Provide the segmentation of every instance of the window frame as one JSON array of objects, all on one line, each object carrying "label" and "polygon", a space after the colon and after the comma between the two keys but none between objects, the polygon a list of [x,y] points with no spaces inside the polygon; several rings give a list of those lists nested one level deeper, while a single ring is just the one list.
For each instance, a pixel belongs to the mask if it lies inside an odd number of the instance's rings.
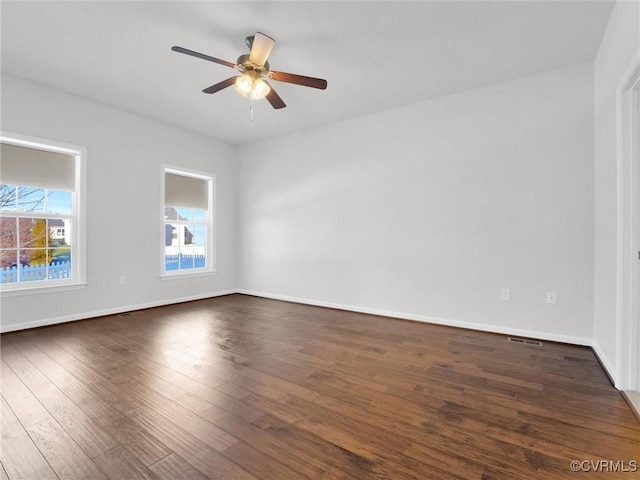
[{"label": "window frame", "polygon": [[71,238],[71,279],[42,280],[0,284],[0,298],[24,295],[46,293],[72,290],[87,287],[86,275],[86,179],[87,147],[5,131],[0,131],[0,143],[2,143],[56,153],[66,154],[75,157],[75,175],[74,192],[72,192],[72,214],[57,214],[22,212],[13,212],[9,216],[5,210],[0,215],[4,217],[43,218],[68,218],[72,221]]},{"label": "window frame", "polygon": [[[160,230],[160,278],[164,280],[214,275],[216,274],[216,209],[215,195],[216,189],[216,176],[213,174],[182,167],[162,164],[161,169]],[[205,247],[206,257],[206,266],[203,268],[197,268],[170,270],[166,271],[165,244],[165,227],[166,223],[165,216],[165,182],[166,174],[171,174],[200,179],[206,181],[208,185],[208,199],[206,230],[206,243]],[[175,207],[173,204],[168,206]]]}]

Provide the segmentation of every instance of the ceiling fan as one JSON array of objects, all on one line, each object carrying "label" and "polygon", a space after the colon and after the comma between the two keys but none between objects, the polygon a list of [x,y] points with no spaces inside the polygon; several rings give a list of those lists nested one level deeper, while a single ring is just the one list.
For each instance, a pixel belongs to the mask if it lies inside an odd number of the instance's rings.
[{"label": "ceiling fan", "polygon": [[238,93],[251,99],[266,98],[274,109],[279,109],[287,106],[267,81],[267,79],[325,90],[327,86],[327,81],[323,79],[270,70],[269,64],[267,60],[275,44],[272,38],[260,32],[254,34],[245,38],[245,43],[250,50],[249,54],[239,55],[236,64],[178,46],[173,46],[171,50],[223,65],[238,70],[241,74],[222,81],[204,89],[204,93],[212,94],[233,85]]}]

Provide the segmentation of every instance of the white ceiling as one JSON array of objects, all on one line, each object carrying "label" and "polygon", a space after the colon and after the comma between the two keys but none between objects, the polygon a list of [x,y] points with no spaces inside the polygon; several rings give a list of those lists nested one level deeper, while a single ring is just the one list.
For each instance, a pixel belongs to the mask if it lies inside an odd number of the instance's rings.
[{"label": "white ceiling", "polygon": [[[16,76],[151,117],[237,145],[339,121],[574,64],[590,61],[594,58],[613,5],[611,1],[463,2],[396,1],[382,2],[185,2],[110,2],[78,1],[16,2],[2,1],[2,71]],[[211,96],[200,90],[235,74],[233,69],[171,51],[171,46],[177,45],[233,62],[240,54],[248,53],[242,39],[258,30],[278,41],[269,59],[273,70],[327,78],[329,87],[324,91],[276,82],[271,82],[288,107],[274,111],[264,99],[254,104],[254,125],[249,125],[248,101],[229,88]]]}]

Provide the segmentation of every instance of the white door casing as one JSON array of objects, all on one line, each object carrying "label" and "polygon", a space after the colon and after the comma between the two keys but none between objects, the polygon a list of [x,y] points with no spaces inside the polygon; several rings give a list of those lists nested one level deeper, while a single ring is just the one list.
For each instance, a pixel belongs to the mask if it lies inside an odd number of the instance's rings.
[{"label": "white door casing", "polygon": [[640,91],[640,53],[633,60],[618,84],[617,92],[617,111],[618,115],[617,130],[618,209],[617,296],[617,316],[616,323],[617,337],[616,360],[616,387],[621,390],[640,391],[640,311],[639,307],[640,289]]}]

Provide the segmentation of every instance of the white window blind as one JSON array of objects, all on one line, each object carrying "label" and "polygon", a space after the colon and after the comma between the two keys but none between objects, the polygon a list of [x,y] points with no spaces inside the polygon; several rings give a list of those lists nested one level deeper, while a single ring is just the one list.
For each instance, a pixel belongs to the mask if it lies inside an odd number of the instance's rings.
[{"label": "white window blind", "polygon": [[2,143],[0,155],[0,183],[7,185],[18,185],[56,190],[75,191],[76,161],[75,156],[9,144]]},{"label": "white window blind", "polygon": [[165,172],[165,206],[193,208],[205,210],[209,210],[209,181],[204,179]]}]

